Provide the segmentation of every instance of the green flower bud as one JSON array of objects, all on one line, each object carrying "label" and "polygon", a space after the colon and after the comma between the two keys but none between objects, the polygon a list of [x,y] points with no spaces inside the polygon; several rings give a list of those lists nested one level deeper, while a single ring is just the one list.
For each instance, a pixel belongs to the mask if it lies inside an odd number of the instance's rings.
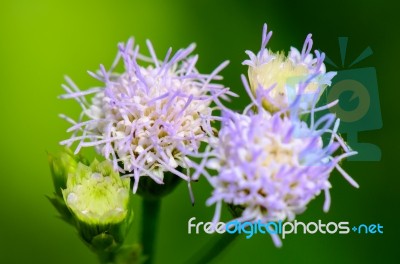
[{"label": "green flower bud", "polygon": [[133,213],[130,209],[130,178],[120,178],[119,173],[114,171],[112,164],[108,161],[99,162],[96,160],[88,166],[78,162],[74,173],[69,173],[66,188],[62,190],[65,203],[71,212],[75,220],[76,225],[83,240],[88,243],[91,248],[98,252],[112,252],[122,244],[132,220]]}]

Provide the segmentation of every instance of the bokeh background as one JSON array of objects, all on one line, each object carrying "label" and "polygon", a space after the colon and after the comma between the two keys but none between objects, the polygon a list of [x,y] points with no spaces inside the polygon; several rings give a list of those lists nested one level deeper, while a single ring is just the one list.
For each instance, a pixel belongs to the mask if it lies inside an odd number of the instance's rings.
[{"label": "bokeh background", "polygon": [[[300,48],[307,33],[312,32],[316,48],[325,51],[331,59],[340,64],[338,37],[349,36],[347,57],[352,60],[369,45],[374,51],[374,55],[352,68],[375,67],[377,73],[383,129],[359,132],[359,140],[381,146],[382,160],[378,162],[346,162],[344,166],[362,187],[354,190],[337,172],[332,175],[332,206],[328,214],[322,212],[323,196],[312,202],[306,212],[297,219],[304,221],[346,221],[357,224],[379,223],[384,226],[384,235],[293,235],[284,240],[284,248],[278,249],[273,246],[270,237],[258,235],[247,241],[242,235],[212,263],[395,263],[399,258],[398,226],[399,204],[398,193],[400,182],[398,164],[400,146],[398,139],[398,100],[400,93],[398,86],[399,37],[397,11],[384,1],[267,1],[136,1],[116,0],[112,1],[44,0],[0,0],[0,107],[1,117],[0,130],[1,148],[0,167],[0,263],[96,263],[97,259],[81,242],[74,230],[57,218],[57,213],[44,196],[53,192],[45,151],[53,152],[60,149],[58,142],[67,137],[67,123],[56,116],[62,112],[76,118],[80,108],[75,102],[58,100],[64,75],[69,75],[83,90],[97,83],[85,71],[96,70],[100,64],[110,65],[116,53],[116,44],[133,36],[144,47],[145,39],[151,39],[158,54],[162,57],[170,46],[176,50],[193,42],[197,43],[197,52],[201,56],[197,67],[204,72],[210,72],[224,60],[229,59],[232,63],[223,72],[225,84],[244,97],[233,102],[232,106],[239,109],[249,102],[240,84],[240,75],[248,70],[240,64],[246,57],[244,50],[249,49],[255,51],[259,49],[262,25],[266,21],[275,33],[268,47],[274,50],[288,50],[291,45]],[[197,200],[194,208],[190,204],[185,183],[163,201],[157,246],[156,263],[181,263],[209,241],[210,235],[187,235],[187,220],[194,216],[200,221],[210,221],[214,208],[207,208],[204,203],[211,191],[206,182],[201,181],[193,187]],[[129,239],[135,242],[138,232],[135,225]],[[136,201],[137,224],[140,220],[139,197]]]}]

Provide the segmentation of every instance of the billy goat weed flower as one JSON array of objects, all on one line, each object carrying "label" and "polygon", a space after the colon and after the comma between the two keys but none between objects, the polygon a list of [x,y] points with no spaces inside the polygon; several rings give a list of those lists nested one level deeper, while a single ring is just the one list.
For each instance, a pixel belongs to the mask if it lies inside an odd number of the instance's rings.
[{"label": "billy goat weed flower", "polygon": [[[333,105],[328,105],[319,109],[314,108],[318,95],[314,95],[309,125],[300,119],[302,112],[299,108],[302,95],[300,94],[289,108],[273,113],[268,112],[262,105],[266,91],[261,88],[256,91],[256,97],[254,97],[245,77],[241,76],[247,91],[252,99],[252,104],[247,107],[243,114],[233,112],[228,109],[224,108],[220,132],[208,153],[204,153],[204,159],[201,166],[197,166],[197,170],[202,172],[208,179],[214,189],[211,196],[207,201],[207,205],[217,204],[213,222],[219,221],[221,207],[223,202],[233,207],[238,207],[242,212],[237,221],[260,221],[264,222],[284,220],[293,221],[296,215],[303,212],[309,202],[324,190],[325,196],[324,211],[328,211],[330,204],[330,197],[329,190],[331,186],[329,179],[331,172],[336,168],[352,186],[358,187],[357,183],[340,167],[339,162],[345,158],[357,154],[348,148],[345,142],[337,133],[340,121],[332,114],[326,114],[316,121],[313,113]],[[218,171],[216,176],[211,176],[204,167]],[[329,136],[329,141],[324,143],[323,138],[324,134]],[[275,244],[279,246],[280,242],[278,237],[274,237]],[[302,91],[308,83],[299,84]],[[335,155],[340,148],[344,154]],[[257,109],[252,113],[250,109]]]},{"label": "billy goat weed flower", "polygon": [[308,110],[312,107],[311,102],[316,92],[319,97],[326,87],[331,85],[331,80],[336,74],[336,72],[330,72],[326,73],[326,69],[324,63],[325,54],[315,50],[315,57],[310,53],[312,48],[313,42],[310,33],[306,39],[303,48],[301,52],[292,46],[287,57],[282,53],[274,53],[266,48],[267,44],[272,36],[272,31],[268,32],[266,23],[264,24],[261,47],[260,51],[256,55],[250,51],[246,51],[250,58],[242,63],[249,66],[248,75],[253,94],[260,87],[268,91],[265,95],[263,102],[264,107],[270,112],[274,112],[288,108],[291,103],[296,99],[299,92],[299,82],[304,82],[311,78],[312,80],[303,91],[304,95],[301,99],[299,107],[304,110]]},{"label": "billy goat weed flower", "polygon": [[114,170],[112,164],[108,161],[99,162],[96,160],[87,166],[79,162],[74,173],[69,173],[67,183],[67,187],[62,191],[65,203],[71,212],[74,218],[76,226],[82,238],[94,251],[103,252],[112,252],[119,248],[122,244],[133,219],[133,212],[130,207],[130,179],[120,177],[118,172]]},{"label": "billy goat weed flower", "polygon": [[[208,142],[209,135],[213,133],[211,123],[215,118],[212,113],[215,108],[210,105],[218,96],[227,99],[227,95],[234,95],[222,85],[210,82],[222,78],[217,75],[229,62],[224,62],[210,74],[200,74],[195,67],[199,55],[189,56],[195,48],[193,44],[186,48],[180,50],[171,58],[171,49],[169,49],[163,61],[159,61],[150,42],[146,42],[151,55],[151,59],[139,54],[139,48],[131,39],[125,44],[119,44],[119,50],[116,60],[108,72],[102,65],[99,73],[89,73],[95,78],[103,82],[105,86],[90,89],[86,91],[80,91],[71,80],[67,79],[69,86],[63,86],[68,93],[60,98],[73,98],[79,103],[83,110],[77,122],[63,116],[74,125],[67,130],[74,133],[70,139],[61,142],[62,145],[69,145],[78,142],[75,153],[79,152],[80,148],[93,146],[107,159],[111,160],[115,169],[123,173],[134,177],[133,192],[137,190],[140,176],[148,176],[158,184],[163,184],[164,172],[170,172],[189,182],[189,176],[181,172],[178,167],[187,168],[187,159],[183,153],[187,151],[198,152],[201,142]],[[113,72],[121,57],[125,67],[125,72],[120,73]],[[90,104],[85,97],[90,94],[94,94]],[[138,64],[139,60],[150,65],[146,67]]]},{"label": "billy goat weed flower", "polygon": [[98,162],[96,160],[90,164],[82,155],[73,155],[72,151],[66,148],[56,155],[48,154],[50,167],[52,174],[55,191],[53,197],[48,197],[50,201],[60,214],[61,219],[74,226],[79,233],[81,238],[86,244],[92,250],[99,256],[101,263],[138,263],[141,256],[140,249],[136,244],[122,246],[128,231],[133,221],[133,212],[131,208],[130,195],[130,179],[120,177],[118,172],[114,170],[112,164],[108,161]]},{"label": "billy goat weed flower", "polygon": [[99,224],[103,225],[117,223],[123,221],[127,215],[128,210],[130,182],[129,178],[121,178],[117,172],[115,172],[111,164],[107,161],[99,162],[95,160],[91,163],[89,167],[81,163],[78,164],[75,173],[70,173],[68,177],[67,188],[62,191],[66,204],[77,218],[79,220],[89,224]]}]

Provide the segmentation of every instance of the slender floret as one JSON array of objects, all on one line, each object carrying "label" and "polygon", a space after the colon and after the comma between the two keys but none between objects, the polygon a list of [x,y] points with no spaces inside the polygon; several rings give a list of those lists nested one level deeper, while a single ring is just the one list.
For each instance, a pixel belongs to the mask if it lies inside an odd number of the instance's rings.
[{"label": "slender floret", "polygon": [[[287,108],[275,113],[268,112],[262,105],[266,91],[261,88],[257,90],[254,96],[244,76],[241,77],[252,101],[243,113],[237,113],[225,108],[218,137],[213,142],[201,165],[193,165],[206,176],[213,187],[212,196],[207,200],[208,205],[216,205],[214,222],[219,221],[222,202],[244,210],[237,220],[242,221],[260,221],[264,222],[284,220],[292,221],[296,215],[302,213],[306,208],[309,202],[323,191],[325,195],[324,211],[328,211],[330,204],[329,190],[331,186],[329,179],[330,175],[335,168],[354,186],[358,187],[357,183],[339,166],[340,161],[356,153],[349,148],[337,132],[340,120],[330,113],[315,120],[315,112],[331,106],[331,104],[316,110],[315,105],[319,95],[314,95],[310,116],[310,122],[306,123],[300,119],[305,113],[300,106],[302,95],[298,95],[293,103]],[[309,83],[302,83],[298,85],[302,91]],[[205,168],[216,171],[215,175],[210,175]],[[280,243],[278,238],[274,237],[275,242],[279,247]],[[326,143],[322,137],[328,137]]]},{"label": "slender floret", "polygon": [[[107,159],[111,160],[115,169],[123,173],[134,177],[134,193],[137,189],[140,176],[149,176],[157,183],[162,184],[164,172],[169,171],[185,180],[190,181],[189,176],[181,172],[178,167],[187,168],[187,159],[183,153],[186,151],[197,152],[202,142],[207,142],[212,130],[211,123],[215,118],[212,113],[214,109],[211,105],[215,98],[220,97],[227,99],[227,95],[233,95],[225,86],[211,82],[222,78],[217,75],[229,62],[224,62],[210,74],[200,74],[195,67],[199,55],[189,56],[195,48],[194,44],[184,49],[179,50],[171,57],[171,49],[169,49],[163,61],[158,60],[151,43],[147,40],[147,45],[152,58],[147,58],[139,53],[139,48],[131,38],[126,44],[119,44],[119,51],[113,66],[107,71],[102,65],[99,73],[89,73],[95,78],[104,83],[103,87],[98,87],[83,91],[79,90],[71,80],[67,78],[68,86],[63,86],[67,93],[60,98],[74,98],[81,106],[83,110],[77,123],[66,116],[62,116],[73,124],[67,131],[74,132],[70,139],[61,142],[62,145],[69,145],[78,142],[76,153],[83,147],[89,147],[93,146]],[[120,73],[113,72],[121,57],[126,71]],[[85,96],[94,94],[89,104]]]},{"label": "slender floret", "polygon": [[295,99],[299,93],[299,83],[312,79],[304,90],[299,107],[304,110],[312,108],[311,103],[316,93],[319,97],[326,87],[331,85],[331,80],[336,74],[336,72],[327,72],[324,63],[325,54],[315,50],[315,58],[311,52],[313,42],[311,33],[308,35],[305,41],[301,52],[292,46],[287,57],[284,53],[274,53],[266,48],[267,45],[272,35],[272,31],[268,32],[266,23],[263,28],[261,48],[257,55],[250,51],[246,51],[250,58],[242,63],[249,66],[248,73],[251,88],[254,93],[260,87],[268,91],[263,102],[264,107],[271,112],[275,112],[288,107]]}]

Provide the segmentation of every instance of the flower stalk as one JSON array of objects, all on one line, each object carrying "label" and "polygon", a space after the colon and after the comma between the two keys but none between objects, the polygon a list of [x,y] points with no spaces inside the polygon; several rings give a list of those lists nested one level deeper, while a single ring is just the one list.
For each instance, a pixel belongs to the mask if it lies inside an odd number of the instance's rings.
[{"label": "flower stalk", "polygon": [[145,264],[153,264],[154,262],[155,251],[158,226],[161,204],[161,198],[154,198],[144,197],[142,201],[142,220],[141,241],[143,248],[143,255],[146,257]]}]

